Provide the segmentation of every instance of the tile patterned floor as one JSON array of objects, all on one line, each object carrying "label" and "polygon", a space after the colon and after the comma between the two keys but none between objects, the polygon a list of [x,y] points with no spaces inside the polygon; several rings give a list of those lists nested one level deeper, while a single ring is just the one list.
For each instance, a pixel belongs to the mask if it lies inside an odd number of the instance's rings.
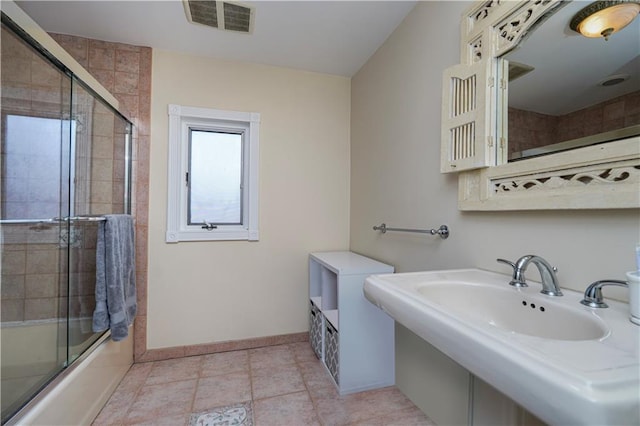
[{"label": "tile patterned floor", "polygon": [[343,396],[339,396],[327,372],[313,353],[308,342],[145,363],[134,364],[93,423],[94,426],[111,425],[158,425],[187,426],[192,413],[200,413],[209,409],[252,401],[254,425],[259,426],[353,425],[366,426],[434,426],[435,424],[395,387],[390,387]]}]

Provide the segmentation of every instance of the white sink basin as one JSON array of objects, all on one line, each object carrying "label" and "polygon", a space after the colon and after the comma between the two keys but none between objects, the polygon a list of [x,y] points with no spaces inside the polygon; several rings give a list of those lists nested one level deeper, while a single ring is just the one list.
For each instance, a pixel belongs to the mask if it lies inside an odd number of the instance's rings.
[{"label": "white sink basin", "polygon": [[539,293],[541,285],[530,280],[527,288],[509,287],[510,276],[476,269],[459,270],[375,275],[366,279],[364,287],[365,297],[399,322],[430,343],[471,372],[496,388],[546,422],[553,424],[640,424],[640,328],[629,321],[628,305],[608,299],[609,309],[594,309],[581,305],[582,293],[563,289],[563,297],[551,297]]},{"label": "white sink basin", "polygon": [[418,287],[417,291],[429,302],[436,303],[456,315],[467,316],[476,321],[482,321],[507,331],[557,340],[583,340],[598,339],[606,336],[608,329],[602,320],[581,309],[568,309],[559,303],[549,304],[543,295],[534,299],[524,292],[507,287],[499,287],[453,282],[455,283],[435,283]]}]

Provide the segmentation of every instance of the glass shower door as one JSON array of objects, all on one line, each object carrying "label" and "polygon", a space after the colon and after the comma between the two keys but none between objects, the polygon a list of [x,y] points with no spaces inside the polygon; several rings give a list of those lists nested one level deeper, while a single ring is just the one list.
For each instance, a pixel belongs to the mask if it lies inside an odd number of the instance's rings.
[{"label": "glass shower door", "polygon": [[92,332],[92,316],[95,308],[96,252],[97,233],[105,214],[124,213],[128,211],[128,204],[126,187],[128,178],[127,159],[131,129],[130,123],[117,114],[93,95],[81,82],[74,79],[72,100],[73,136],[71,147],[72,151],[70,168],[73,175],[71,214],[69,222],[69,327],[68,331],[69,343],[69,362],[74,361],[103,334]]},{"label": "glass shower door", "polygon": [[71,150],[72,131],[75,125],[70,118],[71,78],[54,66],[3,24],[1,51],[1,101],[0,240],[2,302],[1,311],[1,401],[3,422],[17,411],[41,388],[60,372],[67,363],[67,280],[69,223],[59,219],[70,216]]},{"label": "glass shower door", "polygon": [[54,378],[99,340],[103,333],[93,333],[92,318],[95,307],[96,247],[99,226],[107,214],[130,213],[131,123],[6,17],[2,14],[0,127],[1,139],[0,180],[0,276],[2,293],[1,320],[1,386],[2,424],[11,417]]}]

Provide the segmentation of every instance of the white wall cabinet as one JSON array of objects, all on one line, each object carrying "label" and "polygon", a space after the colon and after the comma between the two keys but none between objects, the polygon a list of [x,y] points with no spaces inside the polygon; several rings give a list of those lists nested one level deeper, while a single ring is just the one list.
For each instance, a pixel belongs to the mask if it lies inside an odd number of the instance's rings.
[{"label": "white wall cabinet", "polygon": [[309,287],[310,303],[309,307],[310,341],[313,350],[326,367],[341,395],[387,386],[395,384],[395,357],[394,320],[365,299],[363,291],[364,280],[371,274],[394,273],[394,267],[348,251],[311,253],[309,259]]}]

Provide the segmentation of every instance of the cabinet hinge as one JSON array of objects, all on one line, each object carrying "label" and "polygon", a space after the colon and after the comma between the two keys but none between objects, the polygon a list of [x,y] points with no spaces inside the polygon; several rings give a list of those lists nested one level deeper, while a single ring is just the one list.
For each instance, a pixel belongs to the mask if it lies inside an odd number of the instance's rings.
[{"label": "cabinet hinge", "polygon": [[494,141],[493,136],[487,136],[487,139],[488,147],[493,147],[494,145]]},{"label": "cabinet hinge", "polygon": [[495,84],[495,78],[493,76],[489,76],[488,79],[488,87],[493,88]]}]

